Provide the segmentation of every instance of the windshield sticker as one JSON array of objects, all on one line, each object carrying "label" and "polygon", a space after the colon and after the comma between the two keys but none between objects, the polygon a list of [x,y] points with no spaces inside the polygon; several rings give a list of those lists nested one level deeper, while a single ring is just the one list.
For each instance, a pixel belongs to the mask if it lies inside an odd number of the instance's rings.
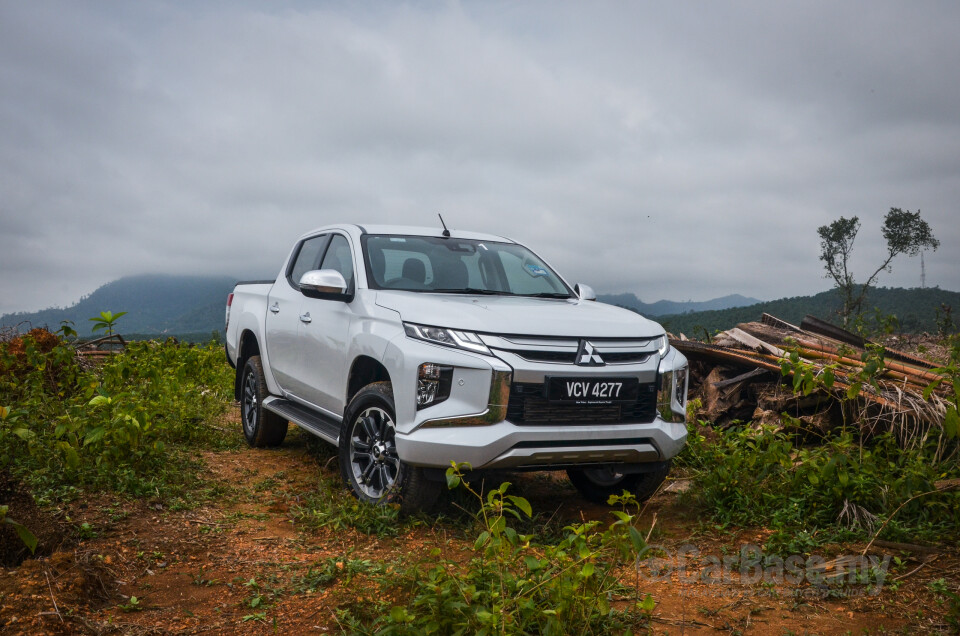
[{"label": "windshield sticker", "polygon": [[406,242],[406,238],[396,237],[391,237],[389,241],[394,242],[404,243]]},{"label": "windshield sticker", "polygon": [[548,272],[544,268],[532,263],[525,264],[525,268],[527,273],[534,278],[539,277],[544,277],[548,275]]}]

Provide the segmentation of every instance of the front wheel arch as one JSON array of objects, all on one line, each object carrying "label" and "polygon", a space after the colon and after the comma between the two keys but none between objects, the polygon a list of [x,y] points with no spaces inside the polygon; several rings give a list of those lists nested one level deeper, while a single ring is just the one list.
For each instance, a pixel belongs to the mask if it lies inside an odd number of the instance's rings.
[{"label": "front wheel arch", "polygon": [[388,381],[367,384],[353,396],[345,412],[339,439],[339,459],[341,474],[345,484],[358,499],[375,504],[397,503],[404,514],[431,510],[438,504],[444,484],[427,479],[423,468],[405,464],[398,456],[395,443],[396,414],[392,386]]}]

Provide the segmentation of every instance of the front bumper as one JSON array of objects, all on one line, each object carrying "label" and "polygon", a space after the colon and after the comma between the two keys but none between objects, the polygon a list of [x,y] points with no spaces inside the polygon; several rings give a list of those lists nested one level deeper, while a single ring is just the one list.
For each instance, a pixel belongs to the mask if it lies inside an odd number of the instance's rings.
[{"label": "front bumper", "polygon": [[[475,469],[511,468],[522,469],[539,468],[543,469],[595,464],[631,464],[665,461],[680,453],[688,433],[684,422],[685,400],[675,388],[677,383],[665,381],[678,369],[686,369],[686,358],[672,349],[662,360],[657,354],[635,363],[593,368],[564,364],[532,362],[514,354],[499,351],[496,358],[469,354],[470,367],[456,365],[452,395],[448,401],[416,412],[412,426],[398,426],[396,441],[399,456],[404,462],[422,467],[445,468],[452,462],[467,462]],[[641,421],[619,421],[611,423],[541,421],[536,423],[512,419],[508,408],[512,383],[538,383],[551,376],[583,377],[594,375],[631,376],[651,386],[656,382],[667,402]],[[487,369],[477,368],[480,360],[490,363]],[[469,355],[456,352],[457,357]],[[685,370],[682,377],[685,386]]]},{"label": "front bumper", "polygon": [[619,424],[603,426],[518,426],[506,420],[489,426],[421,428],[408,435],[396,434],[398,455],[407,463],[420,466],[442,468],[449,467],[451,462],[467,462],[475,469],[508,468],[556,468],[571,465],[620,463],[640,463],[666,460],[680,453],[688,431],[683,423],[666,422],[658,417],[654,422],[641,424]]}]

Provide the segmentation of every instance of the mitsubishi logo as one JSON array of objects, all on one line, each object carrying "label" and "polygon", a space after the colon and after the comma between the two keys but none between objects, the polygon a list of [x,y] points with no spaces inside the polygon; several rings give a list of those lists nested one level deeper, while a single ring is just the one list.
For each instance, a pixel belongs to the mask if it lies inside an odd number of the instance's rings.
[{"label": "mitsubishi logo", "polygon": [[576,364],[580,366],[604,366],[605,363],[596,350],[592,343],[585,340],[581,340],[579,349],[576,358]]}]

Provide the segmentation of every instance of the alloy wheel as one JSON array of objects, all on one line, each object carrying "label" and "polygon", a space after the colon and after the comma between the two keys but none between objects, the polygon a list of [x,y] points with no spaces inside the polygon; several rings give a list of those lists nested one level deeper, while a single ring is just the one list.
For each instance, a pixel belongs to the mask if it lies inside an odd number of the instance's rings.
[{"label": "alloy wheel", "polygon": [[362,493],[372,499],[379,500],[389,495],[399,479],[401,468],[401,464],[396,450],[394,424],[390,415],[382,408],[372,407],[363,411],[354,421],[351,432],[349,453],[351,469],[355,482]]}]

